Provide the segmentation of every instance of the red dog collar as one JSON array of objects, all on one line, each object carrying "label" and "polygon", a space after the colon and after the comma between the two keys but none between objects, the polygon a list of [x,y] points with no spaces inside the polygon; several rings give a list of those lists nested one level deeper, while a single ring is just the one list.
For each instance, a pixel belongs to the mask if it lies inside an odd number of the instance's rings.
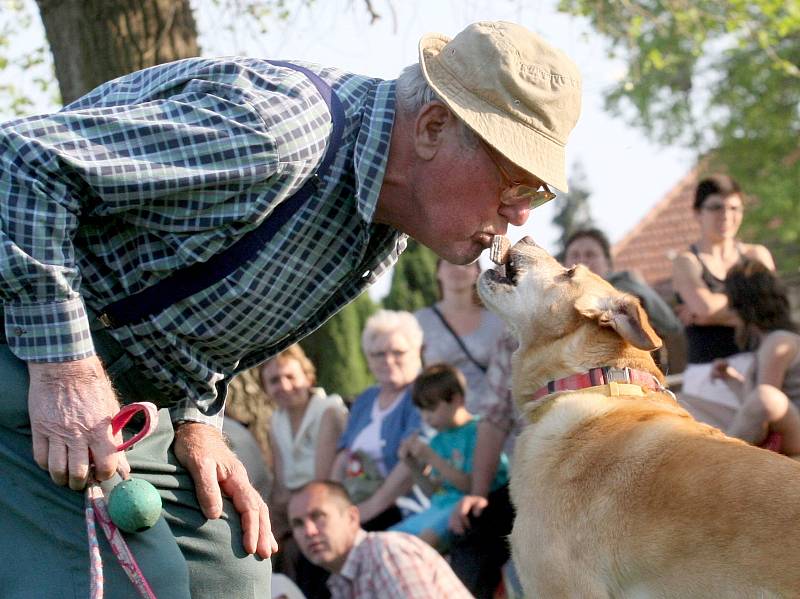
[{"label": "red dog collar", "polygon": [[634,384],[644,388],[656,391],[667,391],[656,377],[647,372],[626,367],[622,368],[610,367],[597,367],[582,373],[575,374],[549,382],[533,394],[534,401],[548,395],[562,391],[574,391],[590,387],[606,385],[612,383]]}]

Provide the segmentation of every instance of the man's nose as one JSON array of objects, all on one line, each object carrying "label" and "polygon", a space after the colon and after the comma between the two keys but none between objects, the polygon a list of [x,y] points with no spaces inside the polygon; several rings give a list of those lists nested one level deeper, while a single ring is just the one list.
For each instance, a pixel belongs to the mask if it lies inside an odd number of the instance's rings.
[{"label": "man's nose", "polygon": [[316,526],[313,521],[309,519],[304,523],[303,530],[304,534],[307,538],[311,538],[318,534],[318,530]]},{"label": "man's nose", "polygon": [[501,204],[498,213],[506,219],[511,224],[515,226],[521,226],[525,224],[530,214],[531,210],[527,200],[522,200],[513,204]]}]

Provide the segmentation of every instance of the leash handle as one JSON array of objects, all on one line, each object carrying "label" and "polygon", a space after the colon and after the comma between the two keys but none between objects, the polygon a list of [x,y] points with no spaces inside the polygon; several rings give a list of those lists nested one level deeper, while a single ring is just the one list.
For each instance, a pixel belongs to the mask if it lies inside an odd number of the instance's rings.
[{"label": "leash handle", "polygon": [[104,587],[104,581],[102,561],[99,551],[95,526],[95,521],[100,525],[118,562],[139,594],[142,599],[157,599],[154,593],[120,531],[114,524],[108,512],[102,489],[98,484],[93,482],[86,488],[86,508],[87,534],[89,539],[91,594],[91,599],[103,599]]},{"label": "leash handle", "polygon": [[[157,599],[154,593],[122,535],[112,521],[108,513],[102,489],[92,478],[85,491],[85,515],[89,548],[90,566],[89,570],[91,599],[104,599],[104,579],[102,559],[100,554],[96,528],[97,522],[103,531],[117,560],[143,599]],[[140,412],[144,413],[145,422],[141,429],[132,437],[118,446],[116,451],[123,451],[131,447],[137,442],[152,433],[158,423],[158,411],[155,405],[149,402],[139,402],[123,406],[111,421],[112,432],[115,436],[131,419],[136,414]]]},{"label": "leash handle", "polygon": [[149,402],[138,402],[123,406],[119,412],[111,420],[112,434],[116,435],[131,419],[134,415],[140,412],[144,413],[145,422],[141,430],[132,437],[117,447],[117,451],[123,451],[130,448],[137,442],[147,436],[154,430],[157,425],[158,419],[158,411],[155,405]]}]

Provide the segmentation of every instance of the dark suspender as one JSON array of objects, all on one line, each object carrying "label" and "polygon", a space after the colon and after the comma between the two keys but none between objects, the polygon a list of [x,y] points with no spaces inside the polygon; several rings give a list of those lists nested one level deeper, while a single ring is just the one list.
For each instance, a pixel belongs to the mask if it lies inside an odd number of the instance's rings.
[{"label": "dark suspender", "polygon": [[274,65],[293,69],[306,75],[317,88],[331,111],[332,129],[326,153],[315,174],[292,196],[277,206],[271,214],[260,225],[222,252],[213,256],[206,262],[196,263],[173,273],[149,287],[106,306],[100,312],[99,320],[107,327],[113,328],[142,321],[146,317],[160,312],[173,304],[209,287],[228,276],[238,268],[252,259],[314,192],[321,177],[326,174],[342,142],[345,117],[341,102],[329,86],[316,74],[304,67],[283,61],[267,61]]}]

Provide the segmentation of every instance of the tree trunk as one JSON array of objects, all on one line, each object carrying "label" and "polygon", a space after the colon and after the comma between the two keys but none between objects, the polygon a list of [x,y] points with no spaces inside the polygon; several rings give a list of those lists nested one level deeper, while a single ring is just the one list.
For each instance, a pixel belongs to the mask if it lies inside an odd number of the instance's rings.
[{"label": "tree trunk", "polygon": [[107,80],[150,66],[199,54],[196,26],[189,0],[36,0],[54,60],[55,70],[64,105],[71,102]]}]

